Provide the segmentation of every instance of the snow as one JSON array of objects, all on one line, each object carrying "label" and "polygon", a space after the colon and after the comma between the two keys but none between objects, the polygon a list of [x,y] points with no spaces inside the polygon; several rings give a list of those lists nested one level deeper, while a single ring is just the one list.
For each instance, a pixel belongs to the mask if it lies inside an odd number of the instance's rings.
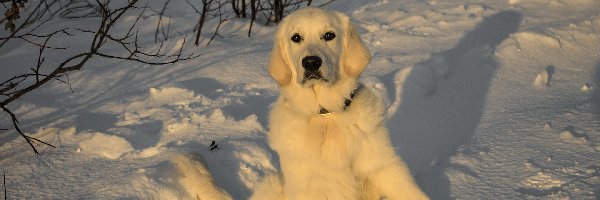
[{"label": "snow", "polygon": [[533,82],[533,85],[539,87],[550,86],[550,81],[552,77],[554,70],[554,66],[550,65],[545,69],[538,73]]},{"label": "snow", "polygon": [[116,136],[112,135],[107,135],[102,133],[96,132],[98,133],[93,133],[91,137],[80,142],[77,152],[82,152],[87,153],[94,154],[105,157],[109,159],[116,159],[120,157],[123,153],[132,152],[133,148],[130,143],[121,137]]},{"label": "snow", "polygon": [[[600,199],[600,46],[600,2],[591,0],[491,0],[487,1],[387,0],[348,2],[338,0],[324,7],[350,14],[373,57],[361,80],[386,99],[392,144],[411,169],[422,189],[433,199]],[[246,199],[257,181],[278,167],[278,157],[267,145],[268,112],[278,93],[276,83],[269,78],[266,67],[275,28],[255,24],[252,38],[245,37],[248,24],[243,20],[230,20],[221,27],[223,37],[216,37],[210,46],[192,47],[190,36],[183,45],[184,35],[192,35],[197,14],[184,1],[170,2],[166,12],[172,14],[167,21],[175,30],[163,46],[167,52],[177,52],[182,45],[186,54],[201,55],[194,59],[164,66],[151,66],[137,63],[95,58],[80,71],[68,76],[72,87],[55,81],[9,105],[17,115],[25,132],[57,147],[37,146],[41,153],[37,156],[14,130],[0,132],[0,173],[5,174],[8,199],[193,199],[204,190],[220,191],[216,188],[203,187],[211,180],[234,199]],[[36,64],[36,46],[12,42],[0,50],[0,79],[4,80]],[[157,17],[149,15],[138,23],[145,23],[139,31],[145,46],[154,51],[161,45],[153,43]],[[53,27],[92,27],[97,21],[86,19],[59,19]],[[86,40],[55,40],[52,45],[86,48]],[[74,52],[49,54],[46,63],[55,63]],[[11,128],[9,117],[3,113],[0,117],[0,128]],[[152,0],[151,6],[161,9],[165,2]],[[104,51],[123,52],[119,46],[109,46]],[[201,39],[204,45],[212,35],[206,30]],[[127,19],[132,22],[137,13],[130,13]],[[1,29],[0,37],[8,34]]]}]

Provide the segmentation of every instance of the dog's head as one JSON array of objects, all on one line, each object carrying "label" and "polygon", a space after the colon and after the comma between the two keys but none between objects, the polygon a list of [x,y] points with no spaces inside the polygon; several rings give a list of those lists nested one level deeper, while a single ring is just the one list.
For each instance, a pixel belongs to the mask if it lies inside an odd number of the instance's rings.
[{"label": "dog's head", "polygon": [[289,15],[279,24],[275,39],[269,67],[269,72],[273,79],[277,81],[280,86],[285,86],[291,84],[296,84],[302,87],[311,87],[316,84],[333,85],[340,79],[349,78],[358,78],[370,59],[370,54],[360,39],[349,19],[345,14],[316,8],[304,8]]}]

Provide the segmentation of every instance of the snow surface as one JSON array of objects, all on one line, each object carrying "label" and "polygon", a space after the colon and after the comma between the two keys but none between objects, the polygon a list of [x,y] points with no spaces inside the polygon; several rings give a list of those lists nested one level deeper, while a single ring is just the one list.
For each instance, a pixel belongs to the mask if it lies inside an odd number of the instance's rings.
[{"label": "snow surface", "polygon": [[[349,13],[374,57],[361,80],[380,93],[388,105],[391,139],[399,154],[407,163],[424,191],[434,199],[600,199],[600,2],[592,0],[525,0],[463,1],[409,0],[347,1],[337,0],[325,7]],[[277,87],[265,71],[275,28],[256,24],[252,38],[244,37],[248,24],[242,20],[231,20],[222,27],[224,37],[217,37],[209,47],[192,47],[188,41],[186,53],[203,54],[196,59],[165,66],[155,66],[95,58],[81,71],[69,75],[71,86],[59,83],[50,84],[10,105],[20,118],[22,129],[35,137],[54,144],[56,148],[40,146],[41,154],[36,156],[13,130],[0,132],[0,173],[5,174],[8,199],[189,199],[188,186],[201,183],[186,179],[172,155],[189,155],[191,166],[205,163],[216,184],[236,199],[247,199],[255,183],[266,173],[277,168],[279,160],[266,142],[268,106],[276,99]],[[14,43],[0,50],[0,76],[2,80],[34,65],[37,51],[33,45]],[[163,47],[175,53],[183,43],[183,34],[191,34],[197,15],[184,1],[170,3],[166,13],[173,13],[168,21],[176,31]],[[152,43],[157,20],[157,16],[148,16],[140,23],[148,23],[138,32],[151,50],[160,46]],[[88,19],[58,19],[52,27],[91,27],[98,22]],[[86,40],[51,41],[74,48],[87,46]],[[49,53],[47,63],[58,62],[66,53]],[[8,116],[0,115],[0,127],[11,127]],[[211,33],[207,30],[201,41],[207,42]],[[161,7],[164,3],[154,0],[150,6]],[[115,46],[106,49],[116,53],[121,50]],[[131,13],[127,20],[134,20],[135,13]]]}]

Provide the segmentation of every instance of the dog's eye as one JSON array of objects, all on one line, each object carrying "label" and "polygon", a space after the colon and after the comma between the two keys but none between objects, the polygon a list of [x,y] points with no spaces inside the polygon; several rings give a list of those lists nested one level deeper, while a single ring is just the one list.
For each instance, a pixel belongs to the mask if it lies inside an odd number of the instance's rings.
[{"label": "dog's eye", "polygon": [[328,41],[332,40],[336,37],[335,33],[330,31],[331,32],[328,32],[323,35],[323,39],[326,41]]},{"label": "dog's eye", "polygon": [[291,40],[295,43],[300,43],[302,40],[302,38],[299,34],[295,33],[291,38]]}]

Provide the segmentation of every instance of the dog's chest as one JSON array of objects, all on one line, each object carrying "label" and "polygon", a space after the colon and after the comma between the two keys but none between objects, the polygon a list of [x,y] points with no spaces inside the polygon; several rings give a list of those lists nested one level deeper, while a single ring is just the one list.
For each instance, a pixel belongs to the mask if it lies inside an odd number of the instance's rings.
[{"label": "dog's chest", "polygon": [[[338,161],[338,164],[345,165],[349,163],[351,157],[353,157],[354,151],[352,147],[356,145],[354,133],[349,126],[353,125],[340,119],[340,117],[332,113],[327,115],[316,115],[298,123],[290,123],[286,125],[284,136],[279,138],[284,141],[274,142],[285,145],[280,153],[302,154],[299,156],[308,156],[320,158],[332,162]],[[292,150],[293,152],[285,151]]]}]

